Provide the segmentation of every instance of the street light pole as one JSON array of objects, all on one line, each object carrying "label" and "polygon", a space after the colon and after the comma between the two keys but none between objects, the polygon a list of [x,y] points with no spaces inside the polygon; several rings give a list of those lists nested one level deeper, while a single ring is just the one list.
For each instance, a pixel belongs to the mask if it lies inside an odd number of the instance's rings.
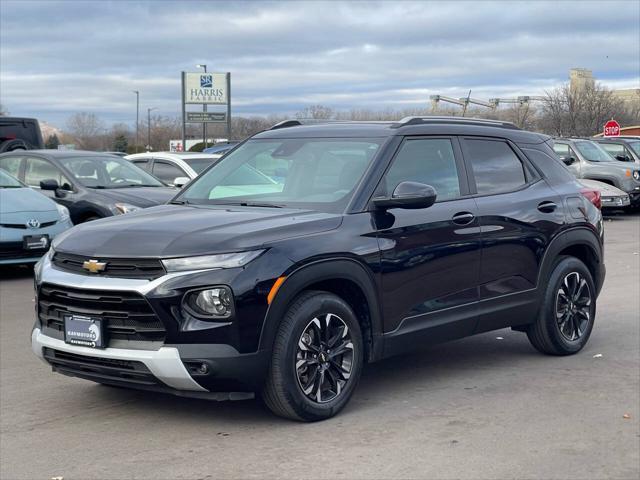
[{"label": "street light pole", "polygon": [[132,92],[136,94],[136,133],[135,148],[135,152],[138,153],[138,148],[139,134],[139,90],[138,92],[137,90]]},{"label": "street light pole", "polygon": [[[208,147],[207,146],[207,123],[203,121],[203,150]],[[207,73],[207,65],[205,64],[199,64],[198,63],[197,68],[202,68],[204,69],[204,73]],[[203,112],[207,112],[207,105],[205,102],[203,105]]]},{"label": "street light pole", "polygon": [[151,150],[150,131],[150,113],[151,111],[156,109],[155,107],[153,108],[147,108],[148,118],[148,132],[147,151],[149,151]]}]

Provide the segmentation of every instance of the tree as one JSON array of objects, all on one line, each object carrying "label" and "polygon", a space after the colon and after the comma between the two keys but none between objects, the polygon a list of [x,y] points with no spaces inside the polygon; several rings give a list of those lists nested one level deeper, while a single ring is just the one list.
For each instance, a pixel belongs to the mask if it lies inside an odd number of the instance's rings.
[{"label": "tree", "polygon": [[599,132],[606,121],[612,118],[616,118],[624,123],[628,119],[624,103],[613,95],[612,91],[600,84],[596,83],[592,85],[586,85],[580,88],[572,88],[567,84],[545,93],[540,121],[540,128],[547,133],[559,136],[591,136]]},{"label": "tree", "polygon": [[60,141],[56,133],[54,133],[48,137],[45,143],[45,148],[50,149],[57,149],[60,144]]},{"label": "tree", "polygon": [[70,117],[67,123],[67,129],[69,134],[76,138],[81,148],[88,150],[104,150],[109,144],[105,145],[105,130],[104,123],[93,113],[82,112],[74,114]]},{"label": "tree", "polygon": [[321,105],[313,105],[307,107],[300,111],[296,114],[296,118],[301,119],[330,119],[334,118],[335,114],[334,110],[328,107]]},{"label": "tree", "polygon": [[120,133],[115,136],[115,138],[113,144],[113,150],[117,152],[121,152],[126,153],[127,151],[128,145],[128,141],[127,137],[124,133]]}]

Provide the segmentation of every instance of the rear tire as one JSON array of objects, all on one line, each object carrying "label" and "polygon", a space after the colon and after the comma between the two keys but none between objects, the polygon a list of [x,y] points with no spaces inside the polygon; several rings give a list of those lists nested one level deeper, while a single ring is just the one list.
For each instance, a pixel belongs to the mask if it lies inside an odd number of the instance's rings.
[{"label": "rear tire", "polygon": [[315,421],[327,419],[335,415],[347,404],[357,385],[363,365],[363,341],[359,323],[351,307],[341,298],[331,293],[320,291],[307,291],[299,295],[289,307],[276,335],[270,366],[265,385],[261,396],[268,408],[278,416],[299,421]]},{"label": "rear tire", "polygon": [[564,256],[559,258],[549,278],[537,320],[527,330],[527,335],[532,345],[540,352],[551,355],[569,355],[577,353],[586,345],[593,328],[596,312],[596,289],[591,273],[584,263],[575,257]]}]

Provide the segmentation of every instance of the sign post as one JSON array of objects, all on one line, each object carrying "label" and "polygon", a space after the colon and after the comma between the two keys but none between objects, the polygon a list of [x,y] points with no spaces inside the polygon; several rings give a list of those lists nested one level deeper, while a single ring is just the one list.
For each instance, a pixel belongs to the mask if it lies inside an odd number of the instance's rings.
[{"label": "sign post", "polygon": [[606,123],[605,122],[603,133],[605,137],[621,136],[620,135],[620,126],[618,122],[612,119],[611,120]]},{"label": "sign post", "polygon": [[[203,141],[206,148],[206,123],[227,123],[227,137],[231,137],[231,112],[230,89],[230,73],[217,73],[207,72],[201,73],[182,72],[182,126],[183,134],[182,149],[186,152],[186,123],[202,123],[204,135]],[[226,112],[212,112],[206,107],[210,105],[217,106],[226,106]],[[202,112],[187,111],[187,105],[203,105]]]}]

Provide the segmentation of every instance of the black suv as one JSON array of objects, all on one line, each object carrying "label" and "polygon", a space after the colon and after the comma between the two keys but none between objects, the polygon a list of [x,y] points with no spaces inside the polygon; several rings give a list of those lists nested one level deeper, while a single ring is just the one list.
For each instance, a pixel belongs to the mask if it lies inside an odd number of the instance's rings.
[{"label": "black suv", "polygon": [[604,280],[603,227],[596,194],[580,185],[554,154],[549,137],[520,130],[511,124],[461,118],[411,118],[397,122],[304,124],[290,120],[252,137],[194,180],[167,205],[88,223],[61,235],[36,269],[37,319],[32,335],[33,351],[58,372],[107,384],[214,399],[243,398],[256,391],[276,414],[298,420],[323,420],[341,411],[353,393],[365,364],[418,347],[506,327],[525,332],[536,349],[551,355],[575,354],[586,344],[594,324],[596,301]]}]

